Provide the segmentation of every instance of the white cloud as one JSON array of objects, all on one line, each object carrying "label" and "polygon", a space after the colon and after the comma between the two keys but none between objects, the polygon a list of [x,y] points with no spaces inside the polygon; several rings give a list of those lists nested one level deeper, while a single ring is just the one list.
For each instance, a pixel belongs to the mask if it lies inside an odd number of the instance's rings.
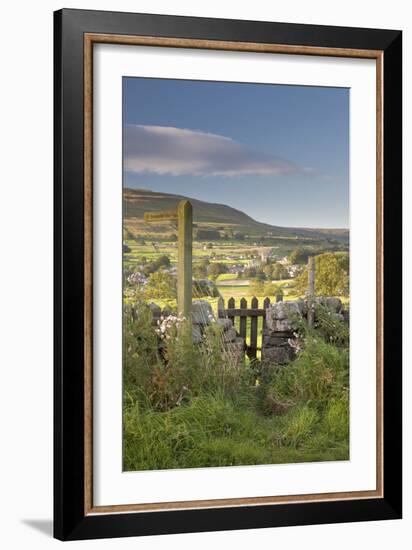
[{"label": "white cloud", "polygon": [[256,151],[230,138],[220,135],[173,127],[141,125],[127,125],[125,129],[124,142],[125,166],[126,171],[140,173],[149,173],[161,175],[228,176],[300,174],[308,171],[278,157]]}]

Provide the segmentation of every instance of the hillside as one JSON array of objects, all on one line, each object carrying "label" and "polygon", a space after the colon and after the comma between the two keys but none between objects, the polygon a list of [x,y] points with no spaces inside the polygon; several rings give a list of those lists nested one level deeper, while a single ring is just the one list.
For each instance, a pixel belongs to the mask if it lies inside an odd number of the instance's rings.
[{"label": "hillside", "polygon": [[133,229],[144,224],[143,217],[145,212],[174,209],[180,200],[187,199],[191,201],[193,208],[194,223],[201,227],[229,228],[252,235],[260,236],[269,235],[290,238],[302,237],[326,240],[338,240],[347,244],[349,237],[348,229],[326,229],[290,228],[270,225],[265,223],[258,222],[243,212],[227,205],[203,201],[184,196],[146,190],[124,188],[124,208],[125,226]]}]

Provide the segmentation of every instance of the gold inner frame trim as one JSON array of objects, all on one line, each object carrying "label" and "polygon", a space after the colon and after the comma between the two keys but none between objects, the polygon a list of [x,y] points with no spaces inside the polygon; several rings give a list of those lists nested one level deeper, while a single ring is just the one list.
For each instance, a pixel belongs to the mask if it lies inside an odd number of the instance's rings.
[{"label": "gold inner frame trim", "polygon": [[[86,515],[176,510],[292,503],[383,498],[383,336],[383,262],[384,258],[383,241],[383,94],[384,60],[383,51],[342,48],[329,48],[306,46],[192,39],[126,35],[86,33],[84,37],[84,267],[84,419],[84,511]],[[254,497],[116,505],[94,506],[93,501],[93,47],[94,43],[233,51],[340,57],[376,59],[376,288],[377,333],[376,338],[376,490],[360,491],[260,497]]]}]

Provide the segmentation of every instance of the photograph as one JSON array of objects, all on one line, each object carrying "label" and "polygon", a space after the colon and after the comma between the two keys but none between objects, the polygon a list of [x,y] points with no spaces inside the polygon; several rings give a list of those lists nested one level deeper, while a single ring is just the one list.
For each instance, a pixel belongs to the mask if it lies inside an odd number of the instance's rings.
[{"label": "photograph", "polygon": [[69,9],[54,12],[54,382],[54,489],[53,534],[59,541],[242,530],[401,519],[402,515],[402,65],[402,31],[363,25],[331,26],[324,19],[283,23],[277,15],[264,21],[220,15],[204,17]]},{"label": "photograph", "polygon": [[350,460],[349,404],[350,400],[349,354],[350,298],[350,161],[349,157],[350,89],[345,87],[314,86],[135,77],[122,76],[123,196],[122,243],[123,307],[123,450],[123,471],[136,471],[302,463]]}]

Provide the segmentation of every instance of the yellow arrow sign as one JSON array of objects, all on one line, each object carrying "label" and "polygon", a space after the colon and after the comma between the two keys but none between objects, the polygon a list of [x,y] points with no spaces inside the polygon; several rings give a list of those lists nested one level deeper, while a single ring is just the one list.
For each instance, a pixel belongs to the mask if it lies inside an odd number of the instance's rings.
[{"label": "yellow arrow sign", "polygon": [[145,212],[144,215],[144,220],[148,222],[154,222],[165,221],[176,220],[178,219],[178,215],[177,211],[155,211],[153,212]]}]

